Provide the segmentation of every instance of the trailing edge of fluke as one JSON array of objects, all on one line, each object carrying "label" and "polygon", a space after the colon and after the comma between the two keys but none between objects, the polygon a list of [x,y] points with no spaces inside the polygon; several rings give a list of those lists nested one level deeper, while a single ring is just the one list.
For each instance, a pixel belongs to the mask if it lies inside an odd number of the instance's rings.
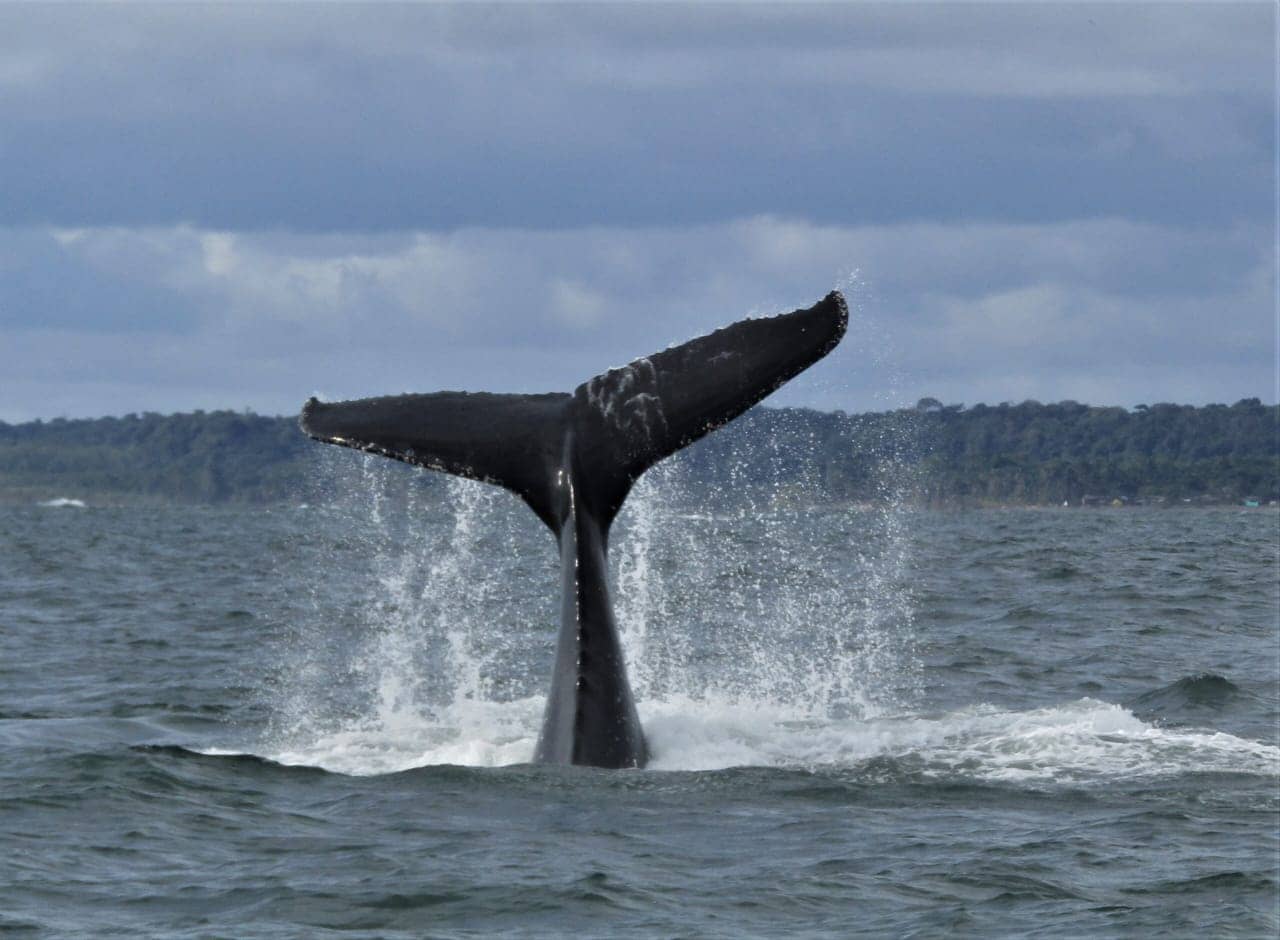
[{"label": "trailing edge of fluke", "polygon": [[427,468],[500,485],[517,493],[556,536],[562,559],[562,609],[555,664],[535,761],[605,767],[643,767],[649,752],[634,705],[607,586],[608,529],[636,479],[651,465],[734,419],[836,347],[847,327],[848,311],[841,293],[832,292],[814,306],[774,317],[748,319],[595,376],[569,393],[526,395],[454,392],[393,396],[332,403],[310,399],[301,411],[301,429],[318,441],[360,449]]}]

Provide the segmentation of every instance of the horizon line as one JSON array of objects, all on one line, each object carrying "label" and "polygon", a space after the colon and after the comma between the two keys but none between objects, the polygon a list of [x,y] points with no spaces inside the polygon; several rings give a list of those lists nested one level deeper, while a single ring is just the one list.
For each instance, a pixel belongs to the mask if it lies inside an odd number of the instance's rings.
[{"label": "horizon line", "polygon": [[[757,404],[747,412],[759,410],[808,412],[840,416],[849,416],[908,412],[923,414],[944,412],[963,413],[982,408],[988,409],[1013,408],[1027,406],[1046,407],[1067,405],[1101,410],[1118,409],[1131,413],[1150,410],[1159,407],[1196,408],[1230,408],[1255,402],[1262,408],[1280,408],[1280,401],[1268,403],[1259,396],[1244,397],[1232,403],[1212,402],[1199,405],[1186,403],[1162,401],[1132,405],[1096,404],[1069,399],[1050,402],[1028,399],[1016,402],[1008,400],[993,404],[982,403],[949,403],[927,396],[913,404],[877,410],[851,411],[839,408],[827,409],[810,406]],[[15,427],[31,424],[70,423],[109,420],[138,420],[150,417],[168,418],[228,414],[247,417],[274,419],[299,418],[302,410],[295,414],[264,414],[246,406],[240,409],[228,407],[209,410],[201,408],[163,413],[149,410],[84,417],[55,416],[51,417],[36,417],[14,422],[0,420],[0,426]]]}]

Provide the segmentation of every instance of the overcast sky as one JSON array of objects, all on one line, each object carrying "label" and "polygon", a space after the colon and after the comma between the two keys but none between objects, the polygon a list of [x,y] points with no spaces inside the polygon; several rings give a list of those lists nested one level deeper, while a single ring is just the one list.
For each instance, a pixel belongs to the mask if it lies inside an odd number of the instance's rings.
[{"label": "overcast sky", "polygon": [[594,373],[743,317],[806,307],[838,285],[852,301],[851,333],[840,350],[771,401],[853,410],[889,408],[927,395],[958,403],[1072,399],[1101,404],[1276,400],[1275,6],[1265,4],[786,5],[0,6],[0,421],[221,407],[293,414],[308,395],[341,398],[415,390],[567,391]]}]

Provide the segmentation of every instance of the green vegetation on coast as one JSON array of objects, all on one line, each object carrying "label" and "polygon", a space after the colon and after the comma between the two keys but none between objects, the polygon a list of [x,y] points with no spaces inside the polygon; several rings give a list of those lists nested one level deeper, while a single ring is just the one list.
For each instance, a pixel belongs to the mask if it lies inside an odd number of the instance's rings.
[{"label": "green vegetation on coast", "polygon": [[[1185,504],[1280,500],[1280,408],[1250,398],[1228,406],[1141,405],[1134,409],[1088,406],[1072,402],[950,406],[925,398],[914,408],[867,414],[760,408],[678,455],[679,472],[688,480],[726,494],[760,488],[783,493],[791,487],[813,499],[872,501],[893,494],[931,505],[1132,503]],[[17,503],[64,497],[100,502],[262,503],[312,500],[323,495],[325,474],[315,472],[323,448],[300,433],[295,418],[219,412],[0,424],[0,502]]]}]

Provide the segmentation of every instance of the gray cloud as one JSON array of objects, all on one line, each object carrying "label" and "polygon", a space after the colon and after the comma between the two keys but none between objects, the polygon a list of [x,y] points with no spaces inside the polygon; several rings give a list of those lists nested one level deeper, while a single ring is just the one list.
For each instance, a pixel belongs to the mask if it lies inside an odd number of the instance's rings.
[{"label": "gray cloud", "polygon": [[469,225],[540,227],[703,224],[768,212],[844,224],[916,219],[1043,220],[1123,215],[1167,224],[1265,218],[1272,176],[1272,7],[1265,5],[992,5],[653,6],[639,5],[0,7],[0,172],[7,182],[0,220],[9,224],[166,225],[183,222],[212,228],[324,230],[446,229]]}]

